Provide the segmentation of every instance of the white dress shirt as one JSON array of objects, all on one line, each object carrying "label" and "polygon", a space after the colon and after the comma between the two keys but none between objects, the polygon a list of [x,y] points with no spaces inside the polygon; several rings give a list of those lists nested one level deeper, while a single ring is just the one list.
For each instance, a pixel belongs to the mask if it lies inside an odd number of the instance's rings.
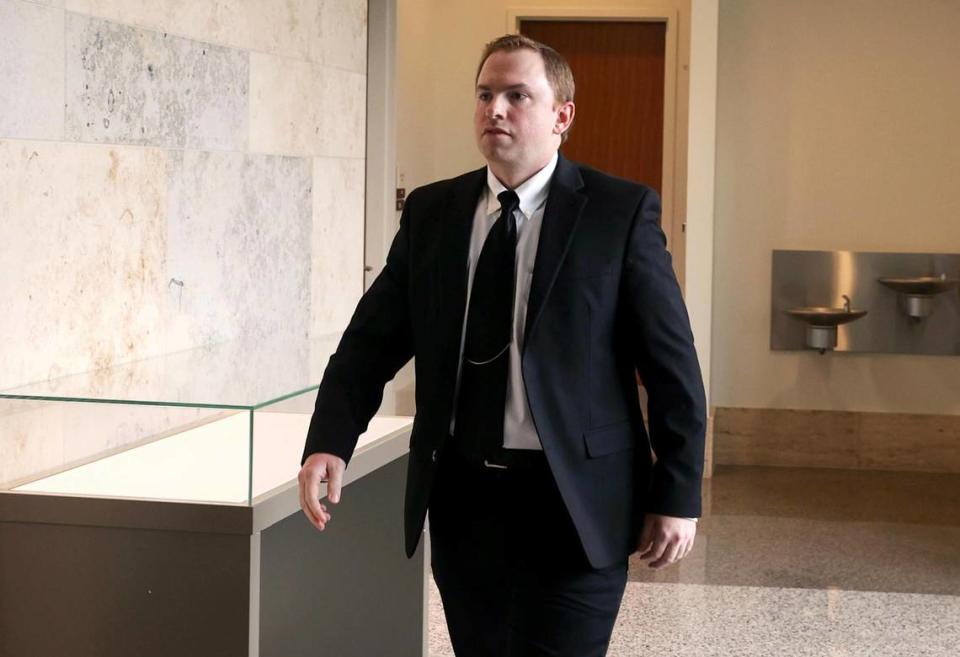
[{"label": "white dress shirt", "polygon": [[[556,154],[546,166],[514,190],[519,198],[519,209],[515,211],[518,235],[515,266],[516,278],[512,335],[504,420],[504,448],[543,450],[531,415],[522,378],[521,355],[528,300],[544,211],[550,184],[558,159]],[[472,289],[475,267],[487,235],[500,214],[499,194],[507,189],[488,168],[486,186],[478,199],[471,231],[468,266],[467,308],[461,333],[460,354],[455,392],[454,412],[450,424],[450,434],[454,433],[456,414],[456,402],[459,392],[470,295]],[[698,518],[685,518],[697,522]]]},{"label": "white dress shirt", "polygon": [[[514,190],[519,198],[519,208],[515,212],[517,226],[516,273],[512,336],[504,418],[504,447],[512,449],[543,449],[532,418],[522,378],[521,355],[528,299],[549,185],[558,159],[555,154],[546,166]],[[455,394],[455,409],[460,386],[460,379],[470,297],[476,265],[487,235],[500,214],[499,194],[507,189],[488,168],[487,173],[487,184],[477,203],[472,227],[468,260],[467,304],[461,336],[460,353]],[[449,424],[451,435],[454,431],[456,410]]]}]

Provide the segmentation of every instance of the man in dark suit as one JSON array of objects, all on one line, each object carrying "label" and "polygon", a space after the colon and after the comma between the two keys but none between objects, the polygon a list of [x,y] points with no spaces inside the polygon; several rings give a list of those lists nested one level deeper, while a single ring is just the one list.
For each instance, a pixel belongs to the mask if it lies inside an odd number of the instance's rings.
[{"label": "man in dark suit", "polygon": [[[628,556],[636,550],[655,569],[681,560],[693,545],[700,503],[705,421],[704,393],[688,317],[659,225],[660,203],[654,190],[570,162],[557,152],[574,117],[572,73],[560,54],[534,41],[511,34],[487,45],[476,78],[475,137],[488,167],[414,190],[409,196],[384,269],[363,297],[324,375],[308,433],[300,477],[301,504],[308,519],[321,531],[332,516],[319,499],[320,481],[328,481],[328,501],[339,504],[343,473],[358,439],[381,402],[384,384],[415,355],[417,410],[411,437],[405,505],[406,553],[414,554],[428,513],[432,568],[457,656],[564,655],[583,657],[605,654],[626,584]],[[648,391],[649,437],[643,422],[634,373],[639,372]]]}]

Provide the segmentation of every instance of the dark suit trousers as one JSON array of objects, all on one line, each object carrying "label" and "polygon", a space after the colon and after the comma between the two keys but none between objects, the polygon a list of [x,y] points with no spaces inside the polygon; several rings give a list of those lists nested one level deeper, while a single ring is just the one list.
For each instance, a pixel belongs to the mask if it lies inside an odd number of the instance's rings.
[{"label": "dark suit trousers", "polygon": [[465,463],[450,448],[441,455],[429,509],[432,572],[441,596],[450,636],[457,657],[599,657],[605,655],[626,584],[627,560],[603,569],[591,568],[545,459],[532,467],[503,470]]}]

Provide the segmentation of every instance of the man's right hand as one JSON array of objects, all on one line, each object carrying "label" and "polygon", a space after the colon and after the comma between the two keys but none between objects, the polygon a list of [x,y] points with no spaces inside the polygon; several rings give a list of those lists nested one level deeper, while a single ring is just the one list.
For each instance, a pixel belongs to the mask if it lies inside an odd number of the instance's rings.
[{"label": "man's right hand", "polygon": [[341,487],[346,464],[342,458],[328,453],[316,453],[309,456],[305,461],[298,475],[300,503],[302,509],[308,519],[318,530],[323,531],[326,524],[332,518],[326,507],[320,503],[320,490],[322,482],[328,482],[327,499],[334,504],[338,504],[340,500]]}]

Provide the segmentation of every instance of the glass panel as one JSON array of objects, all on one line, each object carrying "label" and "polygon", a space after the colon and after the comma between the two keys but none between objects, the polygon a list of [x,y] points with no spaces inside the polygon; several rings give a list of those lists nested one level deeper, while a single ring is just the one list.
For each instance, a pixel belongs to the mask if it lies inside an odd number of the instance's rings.
[{"label": "glass panel", "polygon": [[253,429],[251,434],[253,453],[252,500],[297,478],[306,437],[316,398],[316,389],[275,403],[259,407],[253,413]]},{"label": "glass panel", "polygon": [[335,349],[341,334],[334,333],[311,339],[280,337],[257,340],[237,340],[117,365],[99,370],[43,381],[0,391],[0,397],[18,397],[160,403],[166,405],[233,407],[252,407],[273,402],[317,387],[328,359]]},{"label": "glass panel", "polygon": [[151,405],[0,399],[0,490],[37,493],[239,504],[248,503],[249,443],[249,411],[242,410]]},{"label": "glass panel", "polygon": [[[312,390],[279,402],[259,407],[253,412],[253,429],[251,435],[253,446],[253,475],[252,500],[296,480],[300,467],[300,462],[316,399],[316,391]],[[354,456],[396,431],[409,430],[413,417],[403,416],[406,411],[397,401],[397,397],[405,401],[407,397],[411,397],[406,406],[412,406],[412,384],[396,380],[386,386],[383,402],[375,417],[371,419],[366,431],[359,437]],[[399,395],[395,390],[397,383],[403,384]]]},{"label": "glass panel", "polygon": [[[341,334],[332,334],[309,340],[280,339],[230,342],[0,391],[0,490],[36,493],[246,504],[255,495],[295,478],[320,379]],[[254,460],[252,434],[256,410],[261,440]]]}]

